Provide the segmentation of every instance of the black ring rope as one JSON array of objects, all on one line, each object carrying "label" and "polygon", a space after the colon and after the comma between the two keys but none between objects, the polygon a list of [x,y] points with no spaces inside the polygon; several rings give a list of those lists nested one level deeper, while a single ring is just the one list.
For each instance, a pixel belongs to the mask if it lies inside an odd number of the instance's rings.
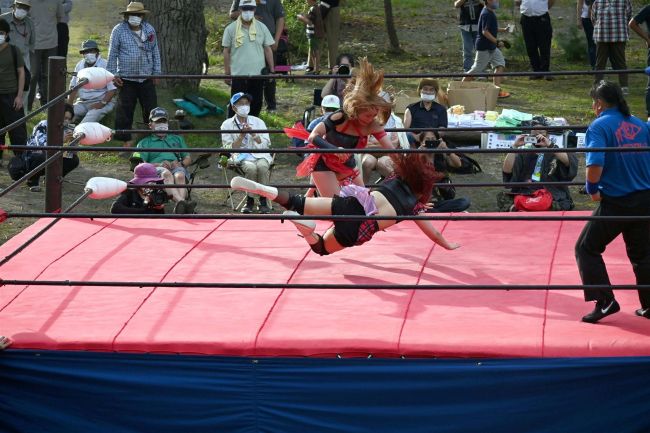
[{"label": "black ring rope", "polygon": [[[502,188],[530,187],[535,186],[584,186],[586,182],[572,182],[568,181],[556,182],[543,182],[517,182],[495,183],[463,183],[437,184],[438,187],[444,188],[449,186],[456,187],[479,187]],[[186,189],[229,189],[232,187],[228,184],[147,184],[147,188],[154,189],[165,189],[169,188]],[[316,188],[316,185],[310,184],[267,184],[267,186],[283,189],[299,189]],[[132,184],[128,184],[127,189],[137,189],[143,186]],[[377,184],[366,184],[365,187],[370,188],[375,187]]]},{"label": "black ring rope", "polygon": [[[424,128],[387,128],[383,130],[388,133],[395,132],[411,132],[415,133],[428,132],[443,132],[447,133],[460,132],[478,132],[487,131],[506,132],[529,131],[537,130],[554,131],[576,130],[580,131],[588,129],[589,125],[571,125],[539,126],[498,126],[458,127],[440,127],[434,128],[430,127]],[[233,130],[221,129],[193,129],[191,130],[169,130],[165,131],[166,134],[185,135],[206,135],[213,134],[217,135],[228,134],[233,134],[237,135],[243,132],[237,129]],[[155,133],[150,129],[133,129],[129,130],[114,130],[113,132],[117,134],[129,133],[136,134],[144,134],[149,135]],[[272,134],[285,134],[284,129],[250,129],[245,132],[261,134],[265,133]]]},{"label": "black ring rope", "polygon": [[[568,71],[523,72],[479,73],[470,74],[462,73],[421,73],[407,74],[385,73],[383,78],[390,79],[413,78],[453,78],[476,77],[505,77],[554,76],[599,75],[638,74],[646,74],[646,69],[621,69],[619,70],[590,70]],[[299,79],[313,80],[336,79],[350,79],[351,75],[304,75],[282,74],[277,74],[255,75],[235,75],[217,74],[201,75],[179,74],[141,75],[133,75],[121,77],[120,78],[133,80],[138,79],[176,79],[199,80],[220,80],[255,79],[259,80],[276,79],[290,80]]]},{"label": "black ring rope", "polygon": [[[46,110],[55,105],[74,91],[79,89],[88,83],[88,79],[84,79],[80,80],[78,84],[72,88],[58,96],[52,99],[45,104],[36,109],[20,119],[19,119],[5,127],[0,129],[0,135],[8,132],[16,127],[21,125],[27,122],[28,120]],[[0,146],[0,149],[11,149],[11,146]]]},{"label": "black ring rope", "polygon": [[[426,148],[414,149],[390,149],[378,148],[346,149],[296,148],[287,148],[245,149],[245,153],[265,153],[288,154],[314,153],[323,154],[375,154],[398,153],[404,154],[411,153],[445,154],[454,153],[488,154],[517,153],[584,153],[601,152],[605,153],[616,152],[646,152],[650,151],[647,147],[601,148],[503,148],[485,149],[481,148],[431,149]],[[74,152],[123,152],[125,147],[89,146],[82,146],[74,148]],[[181,151],[188,153],[240,153],[236,148],[185,148]],[[127,148],[135,152],[147,153],[168,151],[170,148]],[[66,146],[48,146],[47,150],[71,150]],[[33,149],[33,146],[14,146],[18,150],[26,150]]]},{"label": "black ring rope", "polygon": [[332,221],[337,220],[352,221],[381,220],[392,221],[426,220],[433,221],[511,221],[525,222],[530,221],[620,221],[629,222],[650,221],[650,215],[621,216],[571,215],[567,216],[535,215],[520,216],[516,215],[481,215],[465,213],[456,213],[452,214],[446,213],[429,213],[409,216],[351,215],[317,215],[249,214],[186,214],[181,216],[174,214],[117,214],[95,213],[76,213],[64,214],[41,212],[37,213],[17,212],[6,212],[7,218],[54,218],[77,219],[153,219],[218,220],[226,219],[241,220],[274,220],[278,221],[291,220],[323,220]]},{"label": "black ring rope", "polygon": [[33,280],[8,279],[0,281],[0,286],[74,286],[97,287],[127,287],[148,288],[152,287],[167,288],[214,288],[262,289],[339,290],[475,290],[503,290],[507,291],[514,290],[520,291],[533,290],[557,290],[564,291],[583,290],[587,287],[591,289],[636,290],[650,290],[650,285],[550,285],[546,284],[512,285],[446,284],[442,285],[432,284],[413,285],[405,284],[401,285],[391,284],[302,284],[280,283],[237,283],[197,282],[166,282],[132,281],[128,282],[120,281],[88,281],[66,280]]}]

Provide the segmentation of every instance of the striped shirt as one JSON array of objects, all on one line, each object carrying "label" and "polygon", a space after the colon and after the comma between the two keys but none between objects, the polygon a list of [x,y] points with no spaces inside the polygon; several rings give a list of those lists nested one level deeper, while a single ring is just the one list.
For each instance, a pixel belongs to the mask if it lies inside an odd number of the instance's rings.
[{"label": "striped shirt", "polygon": [[632,16],[632,6],[630,0],[595,0],[592,7],[592,13],[591,17],[594,24],[594,29],[593,38],[595,42],[625,42],[629,40],[628,23]]},{"label": "striped shirt", "polygon": [[[140,75],[161,75],[161,58],[155,30],[149,23],[143,21],[141,25],[141,30],[137,32],[133,32],[128,23],[125,21],[114,27],[111,34],[109,46],[108,61],[106,69],[117,76],[124,77]],[[130,79],[130,81],[143,82],[145,79]]]}]

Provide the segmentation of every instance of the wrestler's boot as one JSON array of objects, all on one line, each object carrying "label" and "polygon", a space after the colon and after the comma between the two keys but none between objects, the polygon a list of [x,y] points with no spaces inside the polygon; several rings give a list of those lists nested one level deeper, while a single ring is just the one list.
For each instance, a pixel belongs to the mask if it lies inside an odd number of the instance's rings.
[{"label": "wrestler's boot", "polygon": [[240,176],[232,177],[231,184],[231,188],[236,190],[245,191],[249,193],[256,194],[267,198],[271,200],[275,200],[278,195],[278,189],[274,187],[267,186]]},{"label": "wrestler's boot", "polygon": [[288,210],[295,211],[303,215],[305,203],[305,197],[301,195],[291,194],[285,190],[281,190],[281,191],[274,187],[264,185],[260,183],[238,176],[231,179],[231,188],[237,190],[245,191],[249,193],[256,194],[269,199],[279,204]]},{"label": "wrestler's boot", "polygon": [[[316,226],[316,221],[312,220],[301,220],[293,219],[289,221],[294,224],[300,233],[310,245],[314,244],[318,241],[318,237],[314,233]],[[297,216],[301,214],[294,211],[284,211],[283,215]]]}]

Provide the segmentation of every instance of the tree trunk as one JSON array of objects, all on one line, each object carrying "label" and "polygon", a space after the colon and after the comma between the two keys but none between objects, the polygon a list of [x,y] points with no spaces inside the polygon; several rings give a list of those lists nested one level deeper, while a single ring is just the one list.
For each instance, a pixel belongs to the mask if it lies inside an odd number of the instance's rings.
[{"label": "tree trunk", "polygon": [[[207,33],[204,14],[204,0],[148,0],[144,6],[152,12],[146,17],[154,27],[157,33],[161,56],[163,74],[188,74],[197,75],[203,73],[203,63],[207,61],[206,50],[206,43]],[[188,80],[170,79],[165,82],[167,87],[181,87],[191,90],[198,90],[200,80]]]},{"label": "tree trunk", "polygon": [[401,52],[401,50],[396,30],[393,16],[392,5],[392,0],[384,0],[384,7],[386,20],[386,24],[390,45],[390,51],[395,52]]}]

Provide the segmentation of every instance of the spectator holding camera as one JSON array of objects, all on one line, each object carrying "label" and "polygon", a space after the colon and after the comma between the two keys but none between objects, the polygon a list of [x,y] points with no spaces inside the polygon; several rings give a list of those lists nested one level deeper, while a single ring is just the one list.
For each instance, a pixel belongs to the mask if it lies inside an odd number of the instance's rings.
[{"label": "spectator holding camera", "polygon": [[[459,168],[462,164],[461,159],[456,153],[437,153],[428,155],[434,166],[437,173],[441,173],[443,175],[441,179],[435,183],[430,200],[431,207],[425,212],[434,213],[463,212],[470,207],[470,200],[464,197],[457,197],[449,173],[449,168]],[[448,149],[444,140],[437,137],[433,131],[426,131],[419,134],[418,139],[417,148],[422,149]]]},{"label": "spectator holding camera", "polygon": [[[579,163],[575,154],[563,152],[551,141],[546,130],[540,128],[532,131],[527,135],[519,135],[513,145],[513,149],[526,148],[531,149],[558,148],[558,152],[546,153],[508,153],[503,163],[502,172],[504,182],[528,182],[528,186],[511,188],[511,192],[500,192],[497,196],[497,201],[500,211],[529,211],[570,210],[574,208],[574,204],[567,186],[546,186],[537,184],[541,182],[567,182],[572,180],[576,177]],[[543,122],[533,121],[533,126],[544,126]]]},{"label": "spectator holding camera", "polygon": [[[190,154],[186,151],[187,145],[183,137],[167,133],[169,128],[167,111],[161,107],[156,107],[150,113],[149,117],[150,121],[149,126],[153,133],[140,141],[137,145],[137,149],[160,148],[170,149],[165,152],[134,152],[133,157],[139,158],[144,162],[150,163],[157,167],[158,173],[163,179],[165,184],[175,185],[173,184],[183,185],[187,184],[190,176],[187,168],[192,162]],[[196,207],[196,202],[186,200],[188,191],[184,188],[170,188],[166,190],[176,203],[173,213],[180,214],[193,214]]]},{"label": "spectator holding camera", "polygon": [[[222,134],[223,147],[239,150],[232,158],[236,165],[241,168],[245,178],[267,184],[270,177],[270,168],[274,159],[270,153],[248,153],[244,149],[268,149],[271,143],[269,134],[248,132],[254,130],[263,130],[267,129],[264,121],[257,117],[249,115],[252,99],[251,95],[241,92],[232,96],[230,101],[231,109],[235,111],[235,116],[225,120],[221,126],[221,130],[239,130],[239,133],[231,134]],[[254,206],[254,196],[248,193],[246,203],[241,212],[247,214],[252,213]],[[270,208],[265,197],[259,197],[258,213],[265,214],[270,213]]]},{"label": "spectator holding camera", "polygon": [[[239,16],[225,28],[222,40],[225,74],[235,77],[227,81],[231,87],[231,97],[243,91],[252,96],[250,112],[253,116],[259,116],[262,107],[264,80],[244,78],[247,76],[274,73],[274,57],[272,49],[275,43],[274,39],[266,25],[255,19],[256,0],[239,0]],[[229,118],[235,114],[230,106],[229,111]]]},{"label": "spectator holding camera", "polygon": [[[321,92],[321,96],[324,97],[327,95],[335,95],[342,101],[344,98],[344,92],[349,79],[338,78],[334,79],[330,79],[323,88]],[[352,69],[354,65],[355,61],[354,57],[350,54],[341,54],[336,59],[337,64],[332,68],[332,74],[351,76]]]},{"label": "spectator holding camera", "polygon": [[133,185],[138,185],[138,188],[130,188],[123,191],[120,195],[113,203],[111,209],[111,214],[165,214],[165,204],[168,200],[168,196],[164,189],[146,187],[147,185],[156,184],[163,185],[164,181],[158,174],[156,166],[149,163],[141,163],[134,168],[134,178],[128,182]]}]

